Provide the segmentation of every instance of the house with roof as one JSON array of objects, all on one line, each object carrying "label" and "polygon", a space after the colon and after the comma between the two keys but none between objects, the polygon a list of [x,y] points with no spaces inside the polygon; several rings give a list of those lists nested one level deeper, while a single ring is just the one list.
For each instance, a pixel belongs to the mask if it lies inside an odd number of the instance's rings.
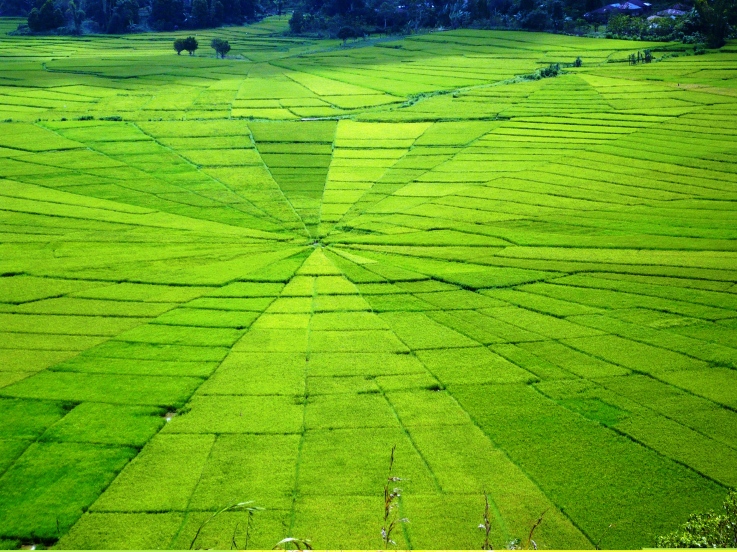
[{"label": "house with roof", "polygon": [[652,5],[644,0],[627,0],[627,1],[609,4],[598,9],[586,13],[583,18],[589,21],[596,21],[600,22],[608,20],[611,15],[618,14],[632,15],[637,16],[645,14],[651,9]]}]

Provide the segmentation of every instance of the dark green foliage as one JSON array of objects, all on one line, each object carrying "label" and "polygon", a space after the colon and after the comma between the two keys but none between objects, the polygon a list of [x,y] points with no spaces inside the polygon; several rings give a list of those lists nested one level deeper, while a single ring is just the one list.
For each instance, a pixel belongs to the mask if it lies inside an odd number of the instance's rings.
[{"label": "dark green foliage", "polygon": [[209,9],[208,5],[207,0],[193,0],[192,5],[192,14],[193,26],[198,27],[206,27],[209,22]]},{"label": "dark green foliage", "polygon": [[344,46],[349,38],[354,38],[358,35],[356,31],[353,27],[345,26],[339,29],[337,33],[337,38],[343,41]]},{"label": "dark green foliage", "polygon": [[129,31],[132,25],[136,24],[139,20],[139,5],[137,0],[117,0],[112,11],[112,15],[109,20],[107,27],[107,33],[120,34]]},{"label": "dark green foliage", "polygon": [[179,38],[174,40],[173,45],[174,50],[178,53],[176,54],[178,55],[182,54],[180,53],[185,50],[185,39]]},{"label": "dark green foliage", "polygon": [[701,30],[706,36],[709,47],[714,48],[719,48],[723,46],[730,31],[730,25],[737,24],[737,3],[733,0],[695,0],[695,8],[701,22]]},{"label": "dark green foliage", "polygon": [[184,11],[182,0],[152,0],[151,5],[151,10],[150,21],[153,27],[160,30],[172,30],[183,23]]},{"label": "dark green foliage", "polygon": [[28,16],[28,25],[31,30],[35,32],[44,32],[56,29],[64,25],[65,21],[64,16],[60,8],[56,7],[53,0],[47,0],[43,4],[40,9],[34,8]]},{"label": "dark green foliage", "polygon": [[227,40],[225,40],[218,38],[214,38],[211,42],[211,46],[215,51],[217,55],[224,59],[226,54],[230,51],[231,47]]},{"label": "dark green foliage", "polygon": [[304,27],[304,15],[301,10],[295,10],[290,18],[289,23],[290,31],[295,34],[301,33]]},{"label": "dark green foliage", "polygon": [[549,19],[547,12],[541,9],[536,9],[526,14],[521,23],[522,27],[528,30],[535,31],[542,31],[547,27]]},{"label": "dark green foliage", "polygon": [[184,39],[184,43],[183,44],[184,50],[188,51],[189,55],[194,55],[194,53],[198,48],[199,45],[197,39],[192,36],[188,36],[188,37]]},{"label": "dark green foliage", "polygon": [[658,537],[655,544],[659,548],[737,548],[737,491],[731,491],[726,498],[722,507],[722,512],[711,511],[703,514],[694,514],[690,516],[687,522],[676,531],[667,535]]},{"label": "dark green foliage", "polygon": [[7,17],[26,17],[31,10],[34,3],[30,0],[0,0],[0,15]]}]

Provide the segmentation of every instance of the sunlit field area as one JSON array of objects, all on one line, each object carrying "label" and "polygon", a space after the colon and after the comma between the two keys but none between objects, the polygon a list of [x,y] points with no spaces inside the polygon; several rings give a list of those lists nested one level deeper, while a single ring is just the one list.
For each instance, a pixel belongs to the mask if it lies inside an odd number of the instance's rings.
[{"label": "sunlit field area", "polygon": [[[8,37],[18,20],[0,22],[0,283],[0,546],[114,549],[272,547],[286,536],[310,539],[314,548],[382,548],[383,490],[394,445],[400,516],[410,519],[392,533],[398,548],[481,548],[485,492],[489,495],[492,544],[496,549],[531,532],[539,548],[642,548],[685,521],[690,513],[718,508],[737,473],[737,43],[699,57],[684,45],[568,37],[550,34],[459,30],[356,43],[289,38],[284,17],[250,26],[199,32],[197,55],[176,55],[171,42],[182,33],[71,37]],[[218,60],[208,46],[213,36],[230,40],[230,57]],[[227,511],[204,523],[218,509],[246,500],[261,511]],[[628,56],[652,48],[655,62],[631,67]],[[556,78],[522,78],[554,63],[562,65]]]}]

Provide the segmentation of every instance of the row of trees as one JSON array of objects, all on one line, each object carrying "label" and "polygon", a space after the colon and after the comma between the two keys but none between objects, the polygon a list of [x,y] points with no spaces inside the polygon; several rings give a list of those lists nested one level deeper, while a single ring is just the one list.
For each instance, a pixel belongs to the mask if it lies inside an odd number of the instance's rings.
[{"label": "row of trees", "polygon": [[[199,43],[195,37],[190,36],[186,38],[179,38],[174,40],[173,46],[178,55],[180,55],[182,51],[187,51],[191,57],[199,47]],[[219,56],[224,59],[226,54],[232,49],[228,41],[218,38],[214,38],[211,42],[211,46],[215,51],[217,56]]]},{"label": "row of trees", "polygon": [[588,24],[582,19],[584,13],[602,7],[604,0],[381,0],[297,0],[297,5],[289,25],[294,33],[313,32],[337,36],[338,31],[345,27],[364,30],[356,34],[383,32],[413,32],[423,28],[454,28],[466,26],[520,28],[532,30],[551,30],[573,32],[588,28]]},{"label": "row of trees", "polygon": [[[293,34],[308,33],[321,34],[344,39],[379,32],[412,32],[422,28],[453,28],[466,26],[516,28],[539,31],[547,30],[572,33],[589,32],[590,26],[582,17],[584,13],[592,11],[613,0],[346,0],[296,0],[298,3],[290,21],[290,27]],[[737,27],[737,0],[696,0],[695,9],[688,16],[676,19],[664,18],[653,23],[644,18],[614,15],[607,30],[615,35],[661,40],[707,41],[711,47],[721,46]]]},{"label": "row of trees", "polygon": [[29,18],[28,25],[32,32],[46,32],[58,29],[64,33],[103,32],[117,34],[135,31],[193,29],[242,24],[255,21],[266,15],[276,13],[280,9],[282,0],[0,0],[0,16],[23,16]]}]

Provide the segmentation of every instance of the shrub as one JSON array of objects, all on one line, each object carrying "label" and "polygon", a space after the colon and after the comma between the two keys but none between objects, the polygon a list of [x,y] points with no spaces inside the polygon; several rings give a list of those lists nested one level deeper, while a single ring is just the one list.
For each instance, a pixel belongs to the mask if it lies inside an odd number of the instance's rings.
[{"label": "shrub", "polygon": [[723,504],[723,513],[710,512],[691,515],[686,523],[676,531],[656,539],[656,547],[661,548],[737,548],[737,491],[732,490],[728,495]]},{"label": "shrub", "polygon": [[182,51],[186,50],[185,45],[185,39],[179,38],[174,40],[173,46],[174,50],[177,52],[177,55],[180,55]]}]

